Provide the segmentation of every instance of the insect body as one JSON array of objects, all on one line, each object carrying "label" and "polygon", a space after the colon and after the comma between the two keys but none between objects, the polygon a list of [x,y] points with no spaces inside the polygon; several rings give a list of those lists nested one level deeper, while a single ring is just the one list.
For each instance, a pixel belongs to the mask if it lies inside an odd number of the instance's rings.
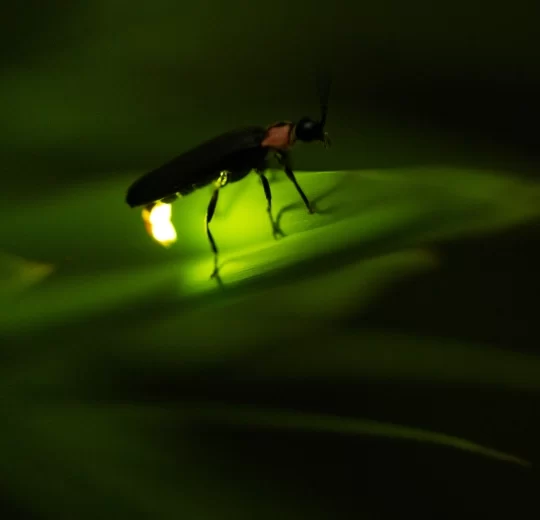
[{"label": "insect body", "polygon": [[318,141],[329,147],[330,141],[324,129],[326,118],[326,99],[321,99],[321,121],[316,121],[305,116],[296,123],[285,121],[275,123],[267,127],[252,126],[230,131],[203,143],[139,178],[128,189],[126,201],[130,207],[143,207],[143,216],[149,229],[153,210],[162,203],[171,203],[179,196],[185,196],[202,187],[214,184],[214,189],[207,209],[205,223],[206,232],[214,257],[214,270],[211,277],[218,275],[218,249],[209,227],[217,205],[220,189],[227,184],[239,181],[254,171],[260,176],[267,202],[267,210],[275,237],[280,233],[272,214],[272,196],[269,183],[265,175],[271,156],[275,156],[299,194],[310,213],[314,211],[310,202],[297,181],[290,164],[290,150],[297,141],[310,142]]}]

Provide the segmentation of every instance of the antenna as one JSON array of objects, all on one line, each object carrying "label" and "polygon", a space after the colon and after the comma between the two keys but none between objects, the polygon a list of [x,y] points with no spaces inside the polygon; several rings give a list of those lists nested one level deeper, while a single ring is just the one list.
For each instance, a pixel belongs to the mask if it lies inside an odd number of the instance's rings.
[{"label": "antenna", "polygon": [[319,70],[317,73],[317,90],[319,99],[321,116],[320,123],[321,127],[324,128],[326,122],[328,107],[328,103],[330,91],[331,83],[332,81],[329,73]]}]

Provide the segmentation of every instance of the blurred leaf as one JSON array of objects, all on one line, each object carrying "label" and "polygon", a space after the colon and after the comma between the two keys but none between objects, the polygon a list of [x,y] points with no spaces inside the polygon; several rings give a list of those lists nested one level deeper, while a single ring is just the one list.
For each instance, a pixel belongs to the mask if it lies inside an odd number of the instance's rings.
[{"label": "blurred leaf", "polygon": [[163,443],[161,432],[178,422],[177,411],[128,406],[91,406],[73,402],[66,405],[47,405],[37,406],[33,403],[17,403],[25,406],[24,410],[11,408],[5,416],[5,427],[0,435],[3,447],[0,475],[4,490],[24,504],[26,510],[41,517],[94,519],[99,518],[160,518],[211,519],[234,518],[249,520],[256,517],[270,520],[277,517],[293,520],[310,509],[314,518],[318,518],[316,507],[300,500],[277,500],[276,492],[238,472],[234,479],[229,479],[228,468],[222,468],[204,453],[197,438],[177,428],[172,442]]},{"label": "blurred leaf", "polygon": [[39,288],[20,297],[15,301],[5,300],[0,307],[0,332],[23,329],[27,332],[36,327],[51,326],[60,323],[64,323],[82,316],[88,316],[113,310],[124,304],[130,304],[160,290],[175,280],[175,267],[160,266],[135,270],[110,271],[96,275],[84,275],[58,276]]},{"label": "blurred leaf", "polygon": [[[405,426],[360,419],[281,410],[268,410],[214,403],[176,406],[90,406],[78,403],[60,406],[42,406],[28,405],[24,411],[11,411],[0,438],[4,447],[1,477],[9,492],[27,505],[27,509],[47,519],[52,514],[61,518],[72,518],[75,510],[78,518],[113,518],[123,514],[137,519],[157,515],[161,518],[200,518],[219,519],[226,517],[245,519],[254,518],[298,518],[298,514],[311,510],[317,519],[316,500],[309,506],[299,494],[292,498],[276,500],[274,489],[269,489],[265,481],[253,481],[236,466],[234,479],[226,478],[230,468],[205,455],[204,446],[190,430],[197,425],[230,425],[271,429],[276,431],[323,432],[340,435],[384,438],[432,444],[522,466],[530,466],[529,462],[518,457],[460,438]],[[173,446],[160,440],[163,431],[174,428],[174,456],[168,452]]]},{"label": "blurred leaf", "polygon": [[[252,177],[241,187],[233,185],[225,190],[228,200],[236,197],[235,204],[225,217],[215,216],[213,230],[222,251],[222,277],[228,286],[248,290],[290,285],[312,277],[336,270],[334,279],[328,278],[327,286],[350,283],[357,273],[339,274],[346,264],[421,246],[426,250],[436,241],[505,229],[535,220],[540,216],[539,189],[536,184],[507,175],[434,168],[375,172],[303,173],[300,182],[317,203],[320,213],[308,216],[289,182],[276,182],[273,186],[275,200],[294,202],[279,209],[282,227],[289,236],[277,242],[272,240],[264,208],[262,188],[256,177]],[[7,303],[0,311],[0,329],[10,330],[59,320],[117,308],[137,294],[150,294],[153,285],[167,286],[177,293],[179,301],[197,295],[215,295],[216,287],[209,279],[212,260],[201,224],[208,195],[203,189],[176,204],[180,239],[178,247],[164,251],[146,236],[140,217],[124,207],[121,187],[113,184],[92,190],[87,187],[44,204],[33,204],[19,210],[21,217],[14,225],[7,215],[0,219],[5,245],[22,254],[31,252],[58,265],[58,275],[47,284],[28,293],[14,305]],[[386,277],[387,265],[382,262],[380,278],[374,263],[368,276],[374,280]],[[22,234],[23,229],[32,230],[32,222],[39,222],[47,233],[32,231]],[[106,200],[119,205],[113,212],[107,210]],[[89,230],[98,223],[97,233],[81,233],[82,228]],[[310,297],[306,298],[299,307],[310,308]],[[292,290],[274,299],[288,300]],[[136,233],[131,238],[127,231],[130,227]],[[263,308],[272,313],[269,301]],[[274,312],[281,311],[281,301]]]},{"label": "blurred leaf", "polygon": [[341,327],[339,331],[329,328],[317,328],[317,340],[308,342],[297,341],[292,349],[289,343],[283,346],[275,345],[271,348],[261,350],[243,363],[239,363],[234,367],[228,367],[231,377],[269,381],[275,384],[284,381],[354,381],[367,380],[404,381],[418,383],[441,383],[455,385],[473,385],[477,387],[491,387],[535,392],[540,390],[540,360],[537,356],[518,353],[464,341],[406,335],[384,330],[348,330]]},{"label": "blurred leaf", "polygon": [[523,466],[531,466],[530,462],[519,457],[486,447],[465,439],[402,425],[384,423],[372,420],[311,414],[302,412],[279,410],[267,410],[233,407],[222,405],[215,407],[205,407],[199,405],[193,409],[192,414],[198,420],[214,422],[218,421],[227,424],[235,424],[280,430],[291,430],[309,432],[325,432],[339,434],[364,436],[416,441],[422,443],[427,443],[469,452],[477,455]]},{"label": "blurred leaf", "polygon": [[0,252],[0,295],[3,299],[9,296],[13,296],[38,283],[50,275],[55,270],[53,265],[32,261],[13,255]]},{"label": "blurred leaf", "polygon": [[[293,266],[287,271],[274,274],[276,286],[256,286],[250,290],[232,290],[215,296],[214,301],[202,301],[197,305],[180,310],[173,307],[166,318],[153,317],[145,328],[137,331],[131,344],[130,352],[135,355],[134,342],[143,345],[145,355],[149,354],[146,346],[151,345],[152,358],[164,354],[185,362],[189,359],[203,361],[208,358],[224,359],[230,355],[260,346],[271,344],[286,336],[291,340],[301,336],[306,329],[322,329],[330,322],[345,316],[352,308],[357,312],[382,295],[385,288],[397,279],[432,268],[436,264],[434,256],[425,251],[403,251],[354,263],[318,276],[315,281],[312,277],[306,278],[296,271],[303,268]],[[290,281],[280,283],[280,276],[286,276]],[[226,315],[226,329],[220,324]],[[300,280],[293,281],[297,273]]]}]

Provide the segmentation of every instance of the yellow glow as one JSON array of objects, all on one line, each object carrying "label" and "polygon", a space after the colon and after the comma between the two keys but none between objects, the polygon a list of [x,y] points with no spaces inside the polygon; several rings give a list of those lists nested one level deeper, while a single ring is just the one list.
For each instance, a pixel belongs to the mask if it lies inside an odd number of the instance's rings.
[{"label": "yellow glow", "polygon": [[148,233],[159,243],[166,247],[177,241],[177,233],[171,221],[172,208],[170,204],[158,203],[150,210],[145,208],[143,211],[143,217]]}]

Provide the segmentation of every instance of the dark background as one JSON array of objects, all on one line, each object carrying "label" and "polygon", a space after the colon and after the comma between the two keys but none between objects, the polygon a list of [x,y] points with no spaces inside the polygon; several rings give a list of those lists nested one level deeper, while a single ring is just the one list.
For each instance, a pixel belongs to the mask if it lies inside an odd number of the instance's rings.
[{"label": "dark background", "polygon": [[[539,7],[532,2],[415,2],[364,4],[349,2],[153,2],[146,4],[104,0],[89,2],[26,2],[2,7],[0,95],[3,199],[1,253],[8,255],[1,265],[6,290],[0,325],[4,369],[5,429],[1,496],[7,517],[107,518],[120,515],[144,518],[381,518],[411,515],[429,518],[487,517],[497,513],[524,519],[537,504],[539,376],[537,311],[539,254],[537,217],[500,223],[485,231],[442,233],[406,245],[428,250],[440,260],[439,268],[400,278],[384,291],[378,289],[378,270],[364,282],[375,284],[375,296],[365,305],[353,274],[336,280],[336,294],[325,289],[327,277],[357,263],[402,250],[400,234],[382,236],[380,243],[365,250],[342,243],[338,255],[304,257],[291,248],[291,269],[283,274],[266,266],[261,280],[247,268],[230,295],[198,288],[195,295],[176,294],[165,275],[172,258],[140,237],[139,218],[123,207],[124,190],[134,177],[210,136],[237,126],[318,114],[313,70],[322,63],[334,77],[328,123],[334,145],[331,151],[301,147],[294,156],[297,171],[388,171],[418,181],[415,171],[443,165],[465,174],[495,170],[538,193],[540,50],[538,34]],[[533,461],[532,469],[424,442],[353,434],[324,422],[304,428],[286,427],[287,420],[236,419],[225,411],[247,407],[263,414],[270,410],[380,421],[455,435]],[[437,200],[450,206],[441,193],[411,189],[411,202],[433,196],[433,214],[449,222],[471,202],[456,179],[455,209],[437,214]],[[17,287],[26,261],[55,266],[41,287]],[[206,243],[196,243],[185,258],[206,255]],[[390,198],[404,188],[388,181],[383,193]],[[83,309],[75,315],[61,310],[49,320],[48,308]],[[97,312],[108,279],[107,306]],[[379,352],[389,348],[387,357],[357,351]]]}]

